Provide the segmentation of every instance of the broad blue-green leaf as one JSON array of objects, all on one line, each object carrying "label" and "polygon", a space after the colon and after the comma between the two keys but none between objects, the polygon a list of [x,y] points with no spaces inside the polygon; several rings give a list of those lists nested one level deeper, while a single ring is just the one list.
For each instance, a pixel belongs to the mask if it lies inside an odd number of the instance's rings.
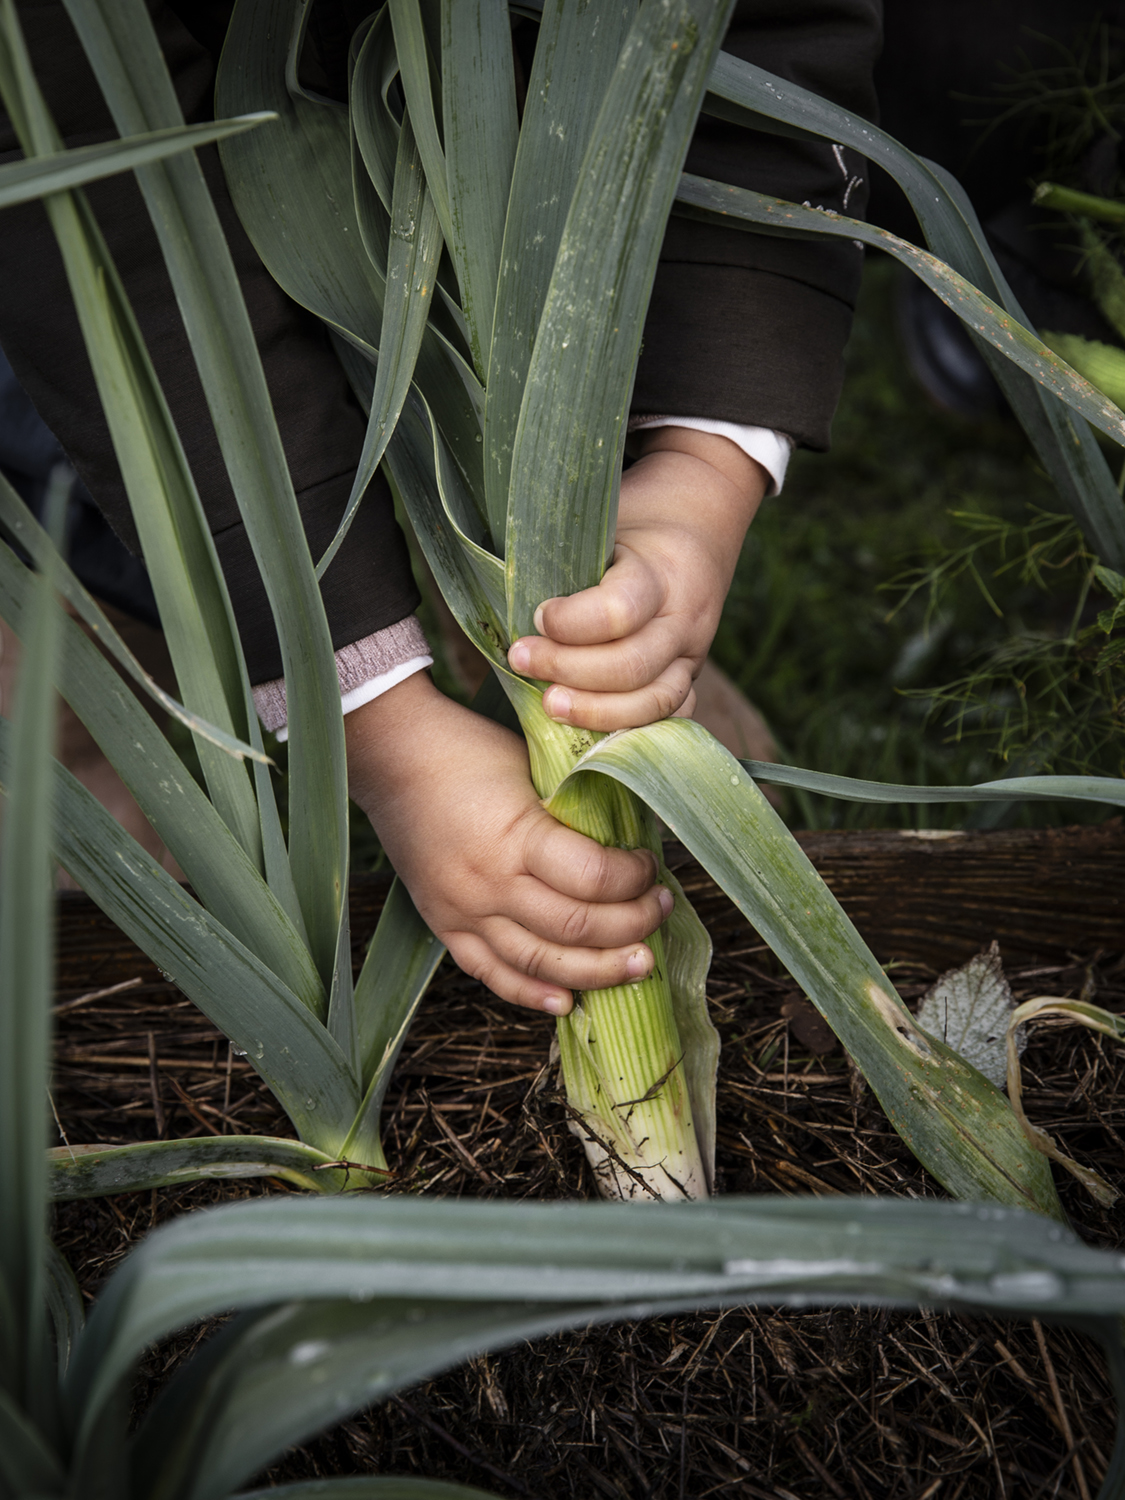
[{"label": "broad blue-green leaf", "polygon": [[468,538],[455,526],[445,508],[432,427],[428,412],[420,402],[408,401],[387,452],[386,465],[445,600],[470,638],[502,671],[506,665],[504,654],[508,640],[505,624],[498,608],[503,602],[500,590],[501,564],[482,549],[466,545]]},{"label": "broad blue-green leaf", "polygon": [[[395,1304],[521,1304],[540,1329],[694,1307],[821,1302],[948,1306],[1066,1319],[1108,1318],[1125,1311],[1125,1276],[1119,1255],[1085,1246],[1055,1221],[999,1206],[918,1200],[722,1198],[703,1204],[526,1204],[434,1201],[411,1197],[301,1200],[285,1197],[195,1214],[157,1231],[112,1275],[87,1325],[67,1381],[68,1403],[79,1437],[96,1429],[106,1399],[146,1346],[195,1320],[234,1308],[268,1307],[313,1297],[371,1306],[384,1298],[390,1318]],[[510,1324],[499,1329],[500,1343],[513,1336]]]},{"label": "broad blue-green leaf", "polygon": [[[388,216],[391,209],[400,124],[389,102],[390,87],[398,75],[398,64],[389,12],[385,4],[372,19],[359,45],[351,80],[349,107],[351,128],[371,182]],[[386,257],[373,258],[377,269],[385,269]],[[356,46],[358,30],[351,45]]]},{"label": "broad blue-green leaf", "polygon": [[[348,832],[342,721],[329,632],[253,333],[231,257],[201,171],[195,158],[179,157],[141,169],[137,174],[161,247],[199,371],[223,456],[270,603],[280,642],[289,711],[290,847],[292,878],[316,966],[326,985],[331,981],[347,874]],[[119,129],[133,131],[182,125],[182,114],[143,0],[68,0],[69,11]],[[282,129],[277,120],[255,132],[265,137]]]},{"label": "broad blue-green leaf", "polygon": [[45,1289],[48,1311],[53,1331],[59,1380],[65,1376],[73,1348],[84,1325],[85,1317],[82,1295],[71,1267],[53,1243],[48,1241],[45,1269]]},{"label": "broad blue-green leaf", "polygon": [[[81,192],[50,195],[44,204],[61,252],[91,365],[153,584],[179,687],[189,708],[227,732],[244,739],[249,731],[246,703],[248,695],[228,594],[185,455],[138,326],[103,237]],[[11,29],[0,43],[0,87],[27,155],[56,152],[62,144],[36,84],[18,31]],[[211,796],[223,818],[255,863],[262,858],[258,812],[246,767],[203,739],[196,743]],[[158,163],[144,170],[154,172],[168,170]]]},{"label": "broad blue-green leaf", "polygon": [[[137,1191],[202,1180],[234,1180],[260,1176],[279,1177],[309,1191],[324,1192],[344,1186],[344,1172],[335,1169],[338,1158],[297,1140],[251,1135],[227,1135],[133,1143],[126,1145],[84,1145],[55,1147],[48,1154],[51,1196],[57,1199],[86,1198],[112,1193]],[[382,1178],[352,1169],[352,1185],[378,1186]]]},{"label": "broad blue-green leaf", "polygon": [[[325,1015],[325,995],[305,945],[270,888],[139,701],[75,621],[61,619],[62,649],[53,677],[60,690],[117,771],[157,833],[173,853],[208,909],[296,992],[313,1015]],[[26,602],[33,577],[5,544],[0,543],[0,614],[19,635],[25,631]],[[121,829],[110,817],[108,855]]]},{"label": "broad blue-green leaf", "polygon": [[355,114],[350,117],[351,131],[350,143],[351,157],[353,205],[362,244],[374,274],[384,279],[390,249],[390,213],[381,200],[364,161],[355,129]]},{"label": "broad blue-green leaf", "polygon": [[451,245],[455,242],[452,231],[445,159],[438,128],[435,104],[437,65],[431,51],[419,0],[388,0],[388,10],[391,21],[403,92],[444,240]]},{"label": "broad blue-green leaf", "polygon": [[378,358],[368,426],[357,472],[345,511],[334,539],[316,567],[321,577],[343,539],[369,483],[383,457],[406,398],[426,328],[442,246],[440,231],[408,119],[404,118],[400,133],[391,216],[389,254]]},{"label": "broad blue-green leaf", "polygon": [[745,760],[740,763],[754,779],[852,801],[903,803],[1078,800],[1125,806],[1125,780],[1099,777],[1057,776],[1016,777],[968,786],[925,787],[894,784],[837,776],[774,763]]},{"label": "broad blue-green leaf", "polygon": [[[712,70],[704,111],[754,128],[807,139],[824,138],[856,150],[887,171],[905,192],[934,253],[1008,310],[1022,325],[1031,326],[996,263],[975,213],[962,188],[943,168],[914,155],[876,126],[820,97],[723,52]],[[983,341],[977,345],[1061,494],[1103,561],[1120,569],[1125,563],[1125,507],[1094,437],[1059,401]]]},{"label": "broad blue-green leaf", "polygon": [[57,1496],[65,1493],[66,1477],[62,1464],[52,1445],[8,1392],[0,1386],[0,1483],[5,1494],[37,1500],[39,1496]]},{"label": "broad blue-green leaf", "polygon": [[885,974],[802,849],[737,761],[704,728],[686,719],[669,719],[644,729],[610,735],[587,752],[570,779],[600,769],[626,785],[652,807],[754,925],[832,1027],[866,1077],[893,1125],[920,1161],[953,1194],[1061,1213],[1048,1168],[1026,1141],[1004,1097],[997,1089],[941,1042],[921,1031]]},{"label": "broad blue-green leaf", "polygon": [[523,113],[499,265],[495,316],[487,378],[488,399],[485,432],[487,514],[493,549],[499,553],[505,542],[512,453],[529,364],[579,169],[628,29],[636,14],[636,0],[594,0],[583,6],[555,0],[547,8],[539,32]]},{"label": "broad blue-green leaf", "polygon": [[167,1386],[137,1435],[133,1473],[159,1494],[180,1475],[191,1474],[191,1483],[181,1491],[189,1500],[224,1500],[238,1484],[258,1473],[279,1452],[350,1416],[353,1412],[494,1345],[537,1334],[558,1321],[538,1308],[499,1300],[481,1305],[381,1298],[366,1304],[352,1300],[292,1301],[262,1312],[246,1313],[224,1329]]},{"label": "broad blue-green leaf", "polygon": [[238,0],[229,28],[216,86],[216,107],[221,112],[232,99],[263,100],[279,119],[261,131],[254,148],[247,150],[242,137],[223,143],[221,154],[232,197],[247,232],[271,273],[287,293],[373,357],[377,349],[383,301],[383,279],[367,259],[354,217],[347,113],[342,108],[316,104],[286,91],[285,72],[289,38],[303,8],[294,0]]},{"label": "broad blue-green leaf", "polygon": [[389,892],[357,982],[355,1000],[361,1053],[362,1075],[365,1087],[375,1086],[376,1094],[368,1102],[379,1108],[406,1030],[446,948],[421,919],[405,887],[396,879]]},{"label": "broad blue-green leaf", "polygon": [[[383,308],[384,279],[367,255],[355,211],[347,112],[327,104],[315,104],[285,90],[286,41],[298,15],[297,0],[238,0],[217,79],[217,108],[236,100],[266,101],[279,120],[261,131],[256,151],[239,150],[240,138],[222,143],[221,152],[234,204],[261,258],[283,289],[376,364]],[[469,486],[483,495],[483,470],[476,411],[484,408],[479,386],[457,352],[430,328],[423,338],[414,378],[432,406],[442,412],[442,428]]]},{"label": "broad blue-green leaf", "polygon": [[22,498],[6,478],[0,473],[0,521],[40,570],[52,558],[56,588],[114,658],[158,705],[188,728],[237,757],[245,756],[272,765],[272,760],[262,751],[230,735],[185,709],[181,703],[162,689],[140,664],[95,600],[84,587],[62,557],[56,554],[45,532]]},{"label": "broad blue-green leaf", "polygon": [[350,1135],[342,1147],[342,1155],[381,1165],[385,1162],[380,1133],[380,1111],[394,1068],[416,1011],[445,951],[445,945],[433,935],[417,911],[405,887],[396,879],[391,887],[356,985],[355,999],[361,1079],[365,1094]]},{"label": "broad blue-green leaf", "polygon": [[676,200],[689,215],[737,228],[745,224],[768,233],[818,233],[860,241],[887,252],[911,270],[965,322],[1013,363],[1118,443],[1125,444],[1125,413],[1063,360],[1034,333],[939,258],[888,232],[842,215],[800,205],[684,173],[681,178]]},{"label": "broad blue-green leaf", "polygon": [[354,991],[350,933],[350,917],[346,900],[342,909],[326,1024],[328,1032],[347,1061],[351,1077],[358,1090],[360,1086],[360,1072],[355,1010],[353,1001]]},{"label": "broad blue-green leaf", "polygon": [[0,166],[0,209],[69,189],[147,164],[172,154],[207,144],[254,127],[271,118],[268,114],[253,114],[236,119],[185,126],[87,146]]},{"label": "broad blue-green leaf", "polygon": [[477,373],[483,381],[487,375],[501,251],[519,129],[517,117],[510,20],[506,0],[444,0],[442,7],[442,89],[444,137],[451,245]]},{"label": "broad blue-green leaf", "polygon": [[[279,977],[270,971],[138,846],[77,780],[60,767],[56,768],[54,854],[76,881],[106,913],[246,1055],[278,1099],[304,1141],[334,1154],[345,1138],[360,1101],[347,1060],[322,1025]],[[9,773],[8,735],[0,719],[0,786]]]},{"label": "broad blue-green leaf", "polygon": [[[51,1006],[53,983],[54,885],[51,851],[55,722],[54,668],[59,646],[59,614],[52,596],[52,576],[49,570],[31,579],[29,617],[10,730],[0,721],[11,740],[11,759],[0,827],[0,1157],[0,1389],[35,1422],[43,1423],[54,1408],[48,1394],[54,1377],[48,1355],[45,1312],[46,1184],[43,1157],[47,1140],[47,1116],[41,1092],[49,1064]],[[48,525],[55,539],[61,538],[72,473],[66,466],[55,466],[47,491]]]},{"label": "broad blue-green leaf", "polygon": [[534,610],[546,598],[571,594],[599,582],[611,551],[628,408],[644,319],[668,214],[710,71],[730,14],[729,0],[645,0],[628,34],[582,163],[531,356],[513,450],[505,554],[510,638],[532,631]]}]

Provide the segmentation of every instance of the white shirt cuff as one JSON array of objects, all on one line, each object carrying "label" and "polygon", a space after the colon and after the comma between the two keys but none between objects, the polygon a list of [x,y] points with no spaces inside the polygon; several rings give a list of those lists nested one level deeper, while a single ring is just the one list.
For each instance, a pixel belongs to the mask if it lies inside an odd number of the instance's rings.
[{"label": "white shirt cuff", "polygon": [[[370,702],[416,672],[434,664],[427,640],[416,617],[411,616],[335,652],[335,661],[341,696],[342,713],[346,714]],[[287,738],[287,709],[284,678],[279,678],[253,687],[255,706],[263,726],[284,743]]]},{"label": "white shirt cuff", "polygon": [[728,438],[765,469],[773,482],[767,496],[775,496],[781,492],[794,442],[787,434],[756,426],[735,424],[719,420],[669,415],[642,415],[629,418],[629,432],[665,426],[677,426],[722,436]]}]

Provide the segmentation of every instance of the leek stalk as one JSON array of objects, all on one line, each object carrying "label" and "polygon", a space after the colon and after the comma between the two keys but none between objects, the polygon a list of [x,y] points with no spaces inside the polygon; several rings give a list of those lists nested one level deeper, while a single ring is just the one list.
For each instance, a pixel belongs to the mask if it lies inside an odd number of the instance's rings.
[{"label": "leek stalk", "polygon": [[[700,1199],[709,1195],[713,1141],[701,1141],[695,1122],[683,1045],[677,1021],[662,927],[648,939],[656,963],[649,977],[607,989],[577,993],[573,1012],[558,1021],[559,1052],[573,1132],[582,1140],[601,1194],[611,1198]],[[605,778],[577,778],[558,791],[580,757],[605,735],[556,723],[543,712],[541,691],[505,678],[527,739],[534,786],[559,821],[607,846],[648,849],[662,858],[655,816],[633,792]],[[676,902],[687,902],[681,891]]]}]

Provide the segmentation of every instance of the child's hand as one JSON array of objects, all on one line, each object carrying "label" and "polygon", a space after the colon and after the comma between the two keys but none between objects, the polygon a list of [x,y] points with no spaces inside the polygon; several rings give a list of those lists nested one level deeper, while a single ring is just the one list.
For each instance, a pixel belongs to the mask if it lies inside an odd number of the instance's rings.
[{"label": "child's hand", "polygon": [[640,459],[623,475],[614,561],[599,585],[572,596],[546,601],[535,614],[539,636],[520,637],[508,650],[509,664],[521,675],[553,684],[544,695],[544,709],[557,720],[600,731],[636,727],[678,713],[689,717],[694,708],[694,680],[703,665],[717,626],[745,533],[770,482],[767,472],[729,439],[684,428],[667,427],[641,431]]},{"label": "child's hand", "polygon": [[443,697],[424,673],[417,673],[369,704],[344,716],[351,794],[369,816],[393,864],[424,919],[462,969],[480,979],[503,999],[555,1014],[570,1012],[573,990],[612,987],[649,974],[654,958],[643,940],[658,927],[674,905],[670,891],[654,886],[656,862],[649,852],[605,848],[556,822],[542,807],[530,781],[526,751],[517,736]]}]

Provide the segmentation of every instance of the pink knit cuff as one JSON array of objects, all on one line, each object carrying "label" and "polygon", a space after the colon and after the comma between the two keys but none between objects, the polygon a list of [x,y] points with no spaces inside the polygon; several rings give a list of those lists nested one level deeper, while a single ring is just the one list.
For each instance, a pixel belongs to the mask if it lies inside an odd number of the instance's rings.
[{"label": "pink knit cuff", "polygon": [[[400,681],[412,671],[433,664],[430,649],[422,628],[416,617],[412,615],[361,640],[343,647],[335,653],[336,668],[345,712],[370,700]],[[264,727],[275,734],[287,725],[287,709],[284,677],[254,686],[253,695],[256,709]]]}]

